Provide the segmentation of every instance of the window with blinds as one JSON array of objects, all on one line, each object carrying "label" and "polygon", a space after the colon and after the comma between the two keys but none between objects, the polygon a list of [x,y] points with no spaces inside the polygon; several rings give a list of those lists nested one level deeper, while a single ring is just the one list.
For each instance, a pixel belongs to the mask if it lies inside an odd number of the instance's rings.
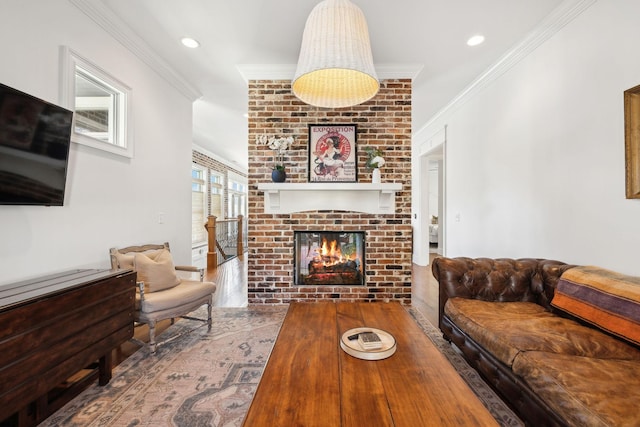
[{"label": "window with blinds", "polygon": [[235,218],[239,215],[242,215],[246,217],[247,207],[247,200],[248,186],[246,178],[236,174],[230,173],[229,175],[228,190],[228,210],[230,218]]},{"label": "window with blinds", "polygon": [[224,179],[223,175],[214,171],[211,171],[209,183],[210,187],[210,202],[211,204],[210,209],[211,215],[217,216],[215,218],[223,219],[225,218],[223,210],[224,184]]},{"label": "window with blinds", "polygon": [[192,246],[196,246],[200,244],[206,244],[207,238],[207,233],[204,226],[207,221],[206,198],[206,169],[198,165],[194,164],[192,166]]}]

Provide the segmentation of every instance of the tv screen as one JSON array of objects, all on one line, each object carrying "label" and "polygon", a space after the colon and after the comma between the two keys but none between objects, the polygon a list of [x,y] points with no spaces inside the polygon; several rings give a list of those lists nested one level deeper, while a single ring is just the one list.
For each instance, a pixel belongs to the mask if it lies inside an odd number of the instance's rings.
[{"label": "tv screen", "polygon": [[34,205],[63,206],[65,190],[72,121],[72,112],[63,108],[7,86],[0,83],[0,205]]}]

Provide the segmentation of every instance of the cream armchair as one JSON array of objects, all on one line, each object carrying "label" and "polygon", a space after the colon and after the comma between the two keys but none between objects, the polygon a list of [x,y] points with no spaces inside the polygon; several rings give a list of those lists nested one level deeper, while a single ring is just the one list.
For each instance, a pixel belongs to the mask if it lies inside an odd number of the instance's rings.
[{"label": "cream armchair", "polygon": [[[136,295],[135,312],[135,322],[146,323],[149,328],[149,347],[151,352],[155,353],[157,345],[162,344],[156,342],[155,334],[156,322],[160,320],[180,317],[203,321],[211,328],[213,295],[216,290],[216,285],[211,282],[203,282],[204,270],[189,266],[174,266],[168,244],[148,244],[140,246],[132,246],[119,249],[115,248],[109,249],[112,269],[134,269],[137,273],[137,281],[138,287]],[[194,319],[185,315],[207,303],[208,319]],[[185,271],[199,274],[199,280],[180,278],[175,271]]]}]

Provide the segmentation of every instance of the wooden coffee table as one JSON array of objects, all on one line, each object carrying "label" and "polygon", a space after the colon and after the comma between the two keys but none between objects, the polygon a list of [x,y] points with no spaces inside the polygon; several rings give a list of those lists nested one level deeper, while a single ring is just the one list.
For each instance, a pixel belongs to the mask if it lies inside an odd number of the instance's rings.
[{"label": "wooden coffee table", "polygon": [[[369,426],[496,426],[495,420],[446,359],[426,336],[406,310],[398,303],[328,303],[292,303],[243,424],[248,427],[299,426]],[[339,341],[344,331],[363,326],[381,329],[395,336],[397,347],[395,354],[383,360],[362,360],[349,355],[340,348]]]}]

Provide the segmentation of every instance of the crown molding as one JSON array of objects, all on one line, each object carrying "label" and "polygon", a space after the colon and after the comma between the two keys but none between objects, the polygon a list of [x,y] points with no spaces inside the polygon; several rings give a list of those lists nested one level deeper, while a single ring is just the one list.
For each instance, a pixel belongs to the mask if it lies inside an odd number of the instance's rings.
[{"label": "crown molding", "polygon": [[247,85],[250,80],[292,80],[294,76],[296,68],[296,64],[237,64],[236,68],[244,80]]},{"label": "crown molding", "polygon": [[424,64],[404,64],[384,63],[379,64],[375,64],[375,68],[377,75],[380,80],[393,79],[408,79],[415,80],[424,67]]},{"label": "crown molding", "polygon": [[69,0],[69,2],[83,13],[147,65],[154,71],[190,100],[193,101],[201,97],[202,93],[193,86],[165,61],[145,42],[138,36],[112,11],[100,1],[84,0]]},{"label": "crown molding", "polygon": [[594,4],[598,0],[565,0],[539,23],[540,24],[509,50],[492,65],[475,79],[461,92],[433,116],[414,133],[413,141],[419,143],[428,140],[435,130],[431,129],[436,124],[439,128],[444,126],[444,122],[449,118],[450,114],[474,96],[480,91],[488,86],[530,54],[541,45],[552,37],[565,26],[576,18],[584,11]]},{"label": "crown molding", "polygon": [[226,166],[231,170],[234,170],[241,173],[248,174],[248,169],[244,166],[223,157],[213,152],[194,142],[192,144],[192,150],[198,152],[224,164]]},{"label": "crown molding", "polygon": [[[246,83],[252,80],[292,80],[295,74],[297,64],[238,64],[236,68]],[[376,73],[380,80],[393,79],[415,79],[423,68],[423,64],[384,64],[375,64]]]}]

